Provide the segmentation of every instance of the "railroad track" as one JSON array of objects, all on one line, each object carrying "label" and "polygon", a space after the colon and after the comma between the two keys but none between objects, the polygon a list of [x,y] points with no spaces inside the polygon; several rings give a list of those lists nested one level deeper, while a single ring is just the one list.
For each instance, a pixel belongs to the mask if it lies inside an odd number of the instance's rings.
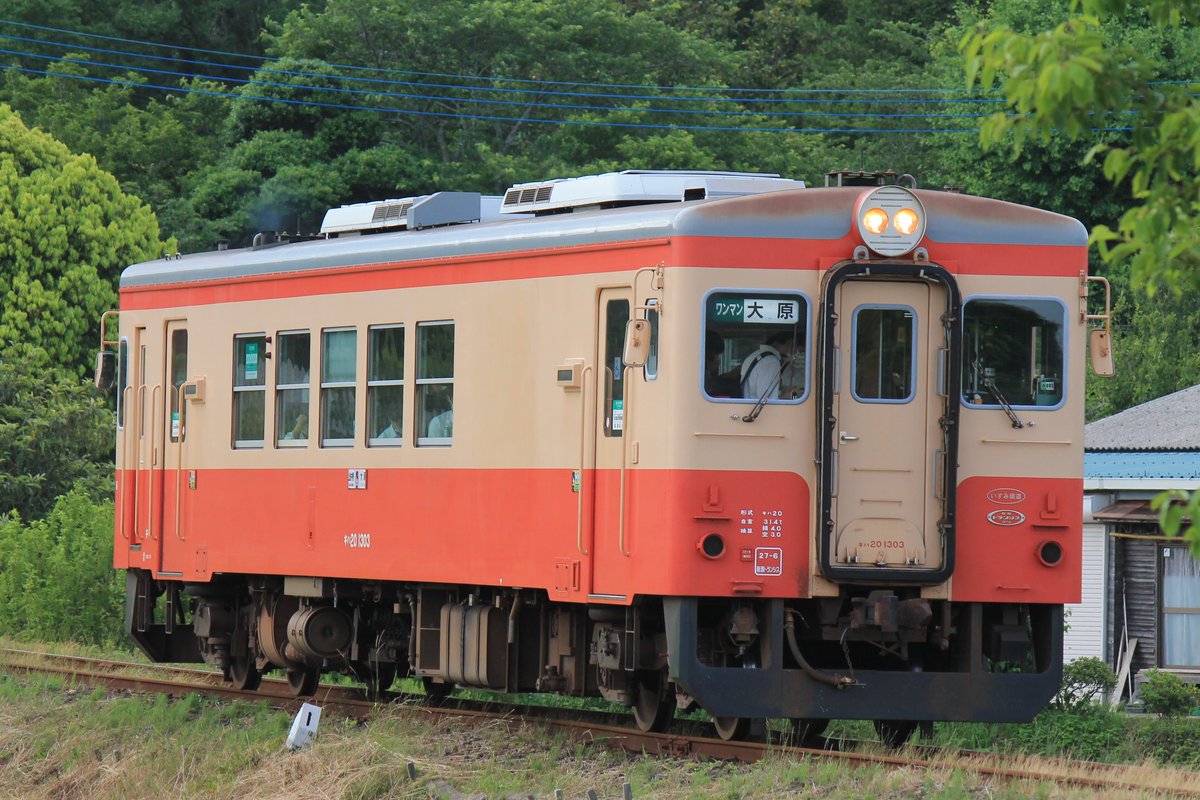
[{"label": "railroad track", "polygon": [[[880,753],[844,748],[857,743],[829,740],[827,748],[799,747],[776,741],[723,741],[694,733],[702,725],[685,720],[677,721],[677,732],[647,733],[628,726],[632,718],[617,714],[550,707],[519,707],[461,700],[431,706],[424,695],[387,692],[384,704],[404,703],[423,713],[486,722],[532,723],[568,732],[583,741],[637,752],[672,757],[699,757],[752,763],[769,755],[832,759],[854,764],[873,764],[934,770],[963,770],[1006,781],[1046,781],[1061,785],[1095,789],[1160,792],[1167,795],[1200,798],[1200,778],[1193,772],[1053,759],[1020,757],[1020,769],[1004,764],[1014,757],[970,751],[951,751],[917,746],[900,753]],[[0,672],[60,675],[95,687],[179,696],[195,693],[231,700],[262,702],[293,713],[305,700],[294,697],[285,680],[264,679],[258,691],[241,691],[224,682],[218,672],[159,665],[137,664],[0,647]],[[364,719],[379,710],[381,703],[368,700],[361,689],[322,683],[311,702],[349,717]],[[1128,774],[1136,769],[1136,781]]]}]

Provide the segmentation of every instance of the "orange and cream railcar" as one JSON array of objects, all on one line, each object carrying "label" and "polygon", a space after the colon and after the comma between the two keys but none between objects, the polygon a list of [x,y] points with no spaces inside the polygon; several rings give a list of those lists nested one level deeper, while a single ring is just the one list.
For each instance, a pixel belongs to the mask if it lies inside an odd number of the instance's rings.
[{"label": "orange and cream railcar", "polygon": [[451,193],[331,210],[320,240],[287,243],[265,235],[253,246],[132,265],[121,278],[115,567],[128,569],[128,627],[152,659],[218,663],[239,686],[255,686],[263,670],[284,669],[297,693],[311,692],[321,671],[353,672],[378,691],[399,674],[421,675],[433,694],[458,686],[600,695],[631,705],[641,727],[663,728],[679,702],[710,710],[723,737],[745,735],[749,719],[793,717],[810,733],[833,717],[873,719],[888,738],[903,738],[920,719],[1028,720],[1059,686],[1063,604],[1079,600],[1087,236],[1074,219],[974,196],[885,185],[812,188],[773,176],[727,173],[631,172],[514,186],[496,215],[483,212],[478,195]]}]

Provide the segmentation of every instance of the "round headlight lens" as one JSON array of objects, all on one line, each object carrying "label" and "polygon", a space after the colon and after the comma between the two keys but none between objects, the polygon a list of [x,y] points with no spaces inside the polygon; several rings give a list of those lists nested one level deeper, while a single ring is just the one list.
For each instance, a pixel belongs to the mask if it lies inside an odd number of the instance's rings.
[{"label": "round headlight lens", "polygon": [[872,208],[865,212],[863,216],[863,225],[870,233],[877,234],[881,234],[887,229],[888,223],[888,216],[886,212],[879,208]]},{"label": "round headlight lens", "polygon": [[894,221],[894,225],[897,231],[906,236],[910,236],[917,231],[920,222],[917,213],[910,209],[902,209],[895,213]]}]

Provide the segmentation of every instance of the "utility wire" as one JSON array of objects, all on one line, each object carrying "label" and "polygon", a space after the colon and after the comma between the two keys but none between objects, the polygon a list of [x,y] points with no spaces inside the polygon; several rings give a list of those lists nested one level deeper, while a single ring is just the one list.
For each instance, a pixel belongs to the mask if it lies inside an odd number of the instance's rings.
[{"label": "utility wire", "polygon": [[[977,133],[979,128],[819,128],[683,125],[527,117],[509,117],[479,114],[467,114],[374,106],[366,106],[250,95],[232,92],[138,82],[69,73],[58,73],[10,64],[0,66],[3,70],[104,84],[185,94],[193,94],[294,105],[354,111],[365,111],[396,115],[523,123],[615,128],[697,131],[716,131],[813,134],[892,134]],[[1128,130],[1123,128],[1101,128],[1100,130]]]},{"label": "utility wire", "polygon": [[[245,72],[261,73],[292,77],[337,79],[345,82],[438,89],[445,89],[527,95],[531,94],[564,97],[596,97],[614,100],[653,100],[666,102],[832,104],[859,103],[1004,103],[1001,97],[968,97],[954,98],[940,97],[896,98],[762,97],[689,96],[683,95],[634,95],[609,92],[562,91],[519,89],[508,86],[476,86],[378,78],[360,78],[334,73],[222,64],[222,62],[193,59],[177,59],[167,55],[152,55],[103,47],[94,47],[10,34],[0,34],[0,38],[20,42],[112,55],[122,55],[137,59],[181,62],[185,64]],[[128,70],[182,75],[187,73],[160,71],[150,67],[135,67],[91,61],[89,63]],[[910,89],[877,89],[875,94],[898,94],[914,91]],[[46,56],[21,50],[1,50],[5,53],[28,55],[32,58],[46,58]],[[211,78],[215,80],[239,80],[235,78]],[[713,91],[741,91],[729,89],[713,89]],[[498,78],[507,82],[511,79]]]},{"label": "utility wire", "polygon": [[[257,86],[361,96],[382,97],[404,100],[436,101],[467,104],[592,111],[718,116],[781,118],[809,118],[813,117],[879,119],[893,118],[898,119],[962,119],[987,117],[989,113],[892,112],[770,111],[662,108],[629,106],[607,106],[482,98],[391,92],[266,81],[256,79],[228,78],[144,67],[134,68],[124,65],[100,61],[63,59],[57,56],[0,48],[0,54],[56,62],[74,63],[126,71],[139,75],[146,74],[194,80],[209,80],[246,86]],[[315,73],[313,77],[329,77]]]},{"label": "utility wire", "polygon": [[[862,88],[776,88],[754,87],[674,86],[554,80],[544,80],[498,76],[484,76],[467,74],[432,72],[331,63],[332,68],[356,71],[365,71],[383,74],[394,74],[544,86],[573,86],[620,89],[643,89],[659,91],[689,91],[727,93],[761,92],[770,94],[791,93],[831,94],[839,93],[867,95],[897,93],[968,94],[968,89],[930,88],[866,89]],[[270,57],[125,38],[28,23],[0,18],[0,25],[10,25],[23,28],[163,49],[186,51],[244,59],[261,63],[278,60]],[[222,65],[228,68],[239,68],[234,65]],[[1000,91],[988,88],[987,92]],[[466,87],[476,89],[490,87]]]}]

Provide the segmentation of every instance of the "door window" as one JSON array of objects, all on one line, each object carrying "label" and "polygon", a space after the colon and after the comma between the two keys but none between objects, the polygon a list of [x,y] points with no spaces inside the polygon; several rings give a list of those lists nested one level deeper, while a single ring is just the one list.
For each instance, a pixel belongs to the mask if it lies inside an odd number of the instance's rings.
[{"label": "door window", "polygon": [[630,304],[628,300],[609,300],[606,307],[605,364],[605,435],[609,437],[619,437],[623,435],[624,421],[624,368],[623,359],[624,341],[627,324],[630,318]]},{"label": "door window", "polygon": [[862,402],[903,403],[913,399],[916,361],[916,312],[909,306],[873,306],[860,306],[853,312],[852,391],[855,398]]}]

